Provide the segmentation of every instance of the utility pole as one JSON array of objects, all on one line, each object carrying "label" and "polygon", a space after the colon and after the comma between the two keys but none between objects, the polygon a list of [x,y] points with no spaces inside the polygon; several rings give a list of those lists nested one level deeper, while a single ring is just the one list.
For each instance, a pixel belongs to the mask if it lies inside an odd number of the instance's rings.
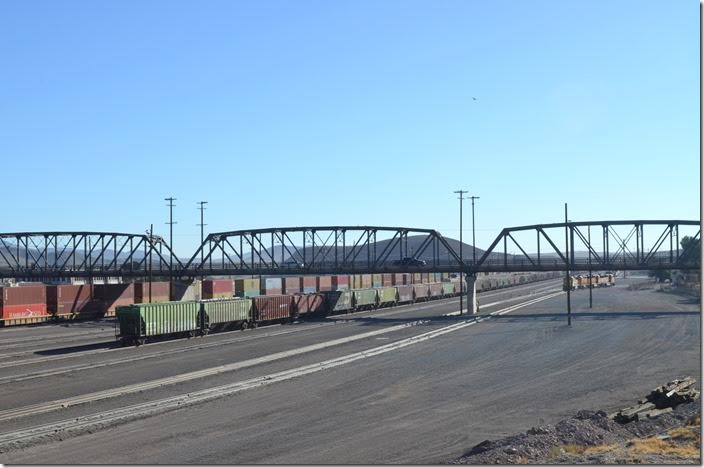
[{"label": "utility pole", "polygon": [[475,199],[479,199],[481,197],[475,196],[470,196],[469,199],[471,199],[472,207],[472,234],[473,256],[473,265],[477,264],[476,263],[476,253],[475,228],[474,205],[475,205],[474,201]]},{"label": "utility pole", "polygon": [[567,203],[565,203],[565,232],[566,250],[565,254],[566,266],[566,276],[565,281],[567,292],[567,310],[568,326],[571,326],[571,284],[570,279],[569,258],[569,249],[568,226],[568,212]]},{"label": "utility pole", "polygon": [[152,301],[152,263],[153,241],[153,224],[150,224],[149,237],[150,242],[150,246],[148,264],[148,274],[149,294],[148,298],[150,304]]},{"label": "utility pole", "polygon": [[170,249],[169,256],[169,279],[170,277],[169,286],[169,298],[171,301],[173,290],[172,292],[173,287],[172,282],[173,284],[173,225],[178,223],[173,221],[173,212],[174,202],[176,198],[171,197],[163,199],[169,202],[168,206],[169,208],[169,222],[165,223],[170,225],[170,240],[169,245]]},{"label": "utility pole", "polygon": [[[201,245],[203,244],[204,238],[204,226],[208,224],[204,224],[204,210],[206,209],[204,205],[208,203],[207,201],[199,201],[201,202],[196,202],[200,205],[198,209],[200,210],[200,222],[201,223],[196,226],[200,226],[200,237]],[[201,266],[203,263],[204,258],[203,255],[203,249],[201,249]]]},{"label": "utility pole", "polygon": [[[465,267],[464,266],[463,258],[462,235],[462,210],[464,197],[462,196],[469,191],[459,190],[458,191],[454,191],[454,193],[459,194],[460,206],[460,214],[459,218],[460,224],[460,260],[461,268]],[[462,315],[463,305],[463,291],[464,273],[463,269],[460,273],[460,315]]]},{"label": "utility pole", "polygon": [[589,257],[589,307],[592,308],[592,288],[593,284],[592,279],[592,273],[591,262],[592,252],[590,232],[590,227],[592,226],[588,226],[588,235]]}]

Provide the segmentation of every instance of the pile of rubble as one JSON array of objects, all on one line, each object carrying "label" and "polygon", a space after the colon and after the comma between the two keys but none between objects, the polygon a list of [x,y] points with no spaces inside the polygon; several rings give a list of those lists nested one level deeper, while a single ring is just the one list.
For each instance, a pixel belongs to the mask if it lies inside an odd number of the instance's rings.
[{"label": "pile of rubble", "polygon": [[645,398],[638,401],[638,405],[625,408],[611,415],[610,418],[619,423],[624,424],[646,418],[653,418],[662,414],[670,412],[680,404],[692,402],[699,396],[699,391],[694,388],[695,379],[688,377],[683,379],[676,379],[652,390]]},{"label": "pile of rubble", "polygon": [[633,455],[632,445],[634,440],[656,437],[667,437],[668,430],[699,425],[701,410],[698,391],[693,388],[695,380],[688,377],[675,380],[653,390],[635,406],[624,409],[610,415],[603,411],[581,410],[571,417],[552,425],[531,428],[527,432],[492,441],[487,440],[475,446],[461,457],[446,462],[452,464],[579,464],[586,463],[609,464],[632,463],[659,464],[690,463],[692,458],[683,458],[678,455],[662,455],[655,453]]}]

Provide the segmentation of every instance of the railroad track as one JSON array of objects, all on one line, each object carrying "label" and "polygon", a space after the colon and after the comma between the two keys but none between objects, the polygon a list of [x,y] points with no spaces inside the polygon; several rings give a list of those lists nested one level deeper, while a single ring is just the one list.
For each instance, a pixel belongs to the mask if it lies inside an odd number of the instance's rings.
[{"label": "railroad track", "polygon": [[[111,410],[81,416],[66,420],[44,424],[0,434],[0,452],[30,445],[60,437],[71,436],[138,419],[235,394],[247,390],[269,385],[348,364],[363,359],[394,351],[465,328],[530,305],[564,294],[560,291],[534,298],[485,315],[473,317],[450,325],[394,341],[390,343],[319,362],[245,380],[190,392]],[[414,321],[318,344],[226,365],[84,395],[4,411],[0,411],[0,421],[22,418],[55,411],[65,408],[192,380],[198,379],[284,358],[375,336],[422,324],[426,321]]]}]

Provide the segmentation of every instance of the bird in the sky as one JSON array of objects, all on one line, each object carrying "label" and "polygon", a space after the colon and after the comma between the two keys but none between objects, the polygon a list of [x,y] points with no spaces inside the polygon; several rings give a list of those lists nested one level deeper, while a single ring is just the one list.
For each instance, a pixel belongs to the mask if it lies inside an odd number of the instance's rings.
[{"label": "bird in the sky", "polygon": [[477,100],[476,97],[471,98],[475,101]]}]

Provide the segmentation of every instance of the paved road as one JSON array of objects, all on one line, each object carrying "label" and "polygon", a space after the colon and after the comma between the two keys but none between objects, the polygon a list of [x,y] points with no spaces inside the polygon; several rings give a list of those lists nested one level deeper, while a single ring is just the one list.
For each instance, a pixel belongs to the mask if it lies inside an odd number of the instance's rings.
[{"label": "paved road", "polygon": [[[594,309],[588,309],[588,291],[573,292],[574,327],[566,327],[564,293],[475,324],[442,315],[457,310],[457,301],[445,301],[290,326],[268,327],[251,332],[214,335],[200,342],[211,347],[190,349],[198,340],[154,344],[139,349],[113,350],[19,368],[0,368],[0,420],[4,410],[95,392],[108,393],[117,386],[148,382],[186,372],[251,362],[242,368],[61,409],[0,421],[0,437],[9,432],[95,414],[108,415],[111,410],[239,382],[251,382],[266,374],[279,382],[256,386],[208,402],[105,427],[91,434],[81,431],[61,442],[51,436],[42,443],[0,454],[0,463],[308,463],[438,463],[457,456],[482,440],[521,431],[535,425],[565,417],[582,408],[614,409],[629,404],[653,387],[679,375],[689,374],[700,380],[700,305],[677,296],[651,291],[629,291],[622,285],[594,291]],[[485,314],[545,296],[559,284],[553,280],[520,289],[525,294],[542,289],[542,293],[518,297],[518,290],[479,297]],[[87,367],[51,375],[40,374],[70,366]],[[361,350],[382,349],[372,356],[358,357]],[[285,353],[326,344],[330,345],[298,354]],[[292,369],[308,369],[306,375],[287,374]],[[14,375],[30,376],[29,380],[12,381]],[[103,367],[90,367],[110,360],[117,362]],[[285,355],[267,360],[274,353]],[[409,344],[395,350],[394,344]],[[330,364],[314,367],[327,359]]]}]

